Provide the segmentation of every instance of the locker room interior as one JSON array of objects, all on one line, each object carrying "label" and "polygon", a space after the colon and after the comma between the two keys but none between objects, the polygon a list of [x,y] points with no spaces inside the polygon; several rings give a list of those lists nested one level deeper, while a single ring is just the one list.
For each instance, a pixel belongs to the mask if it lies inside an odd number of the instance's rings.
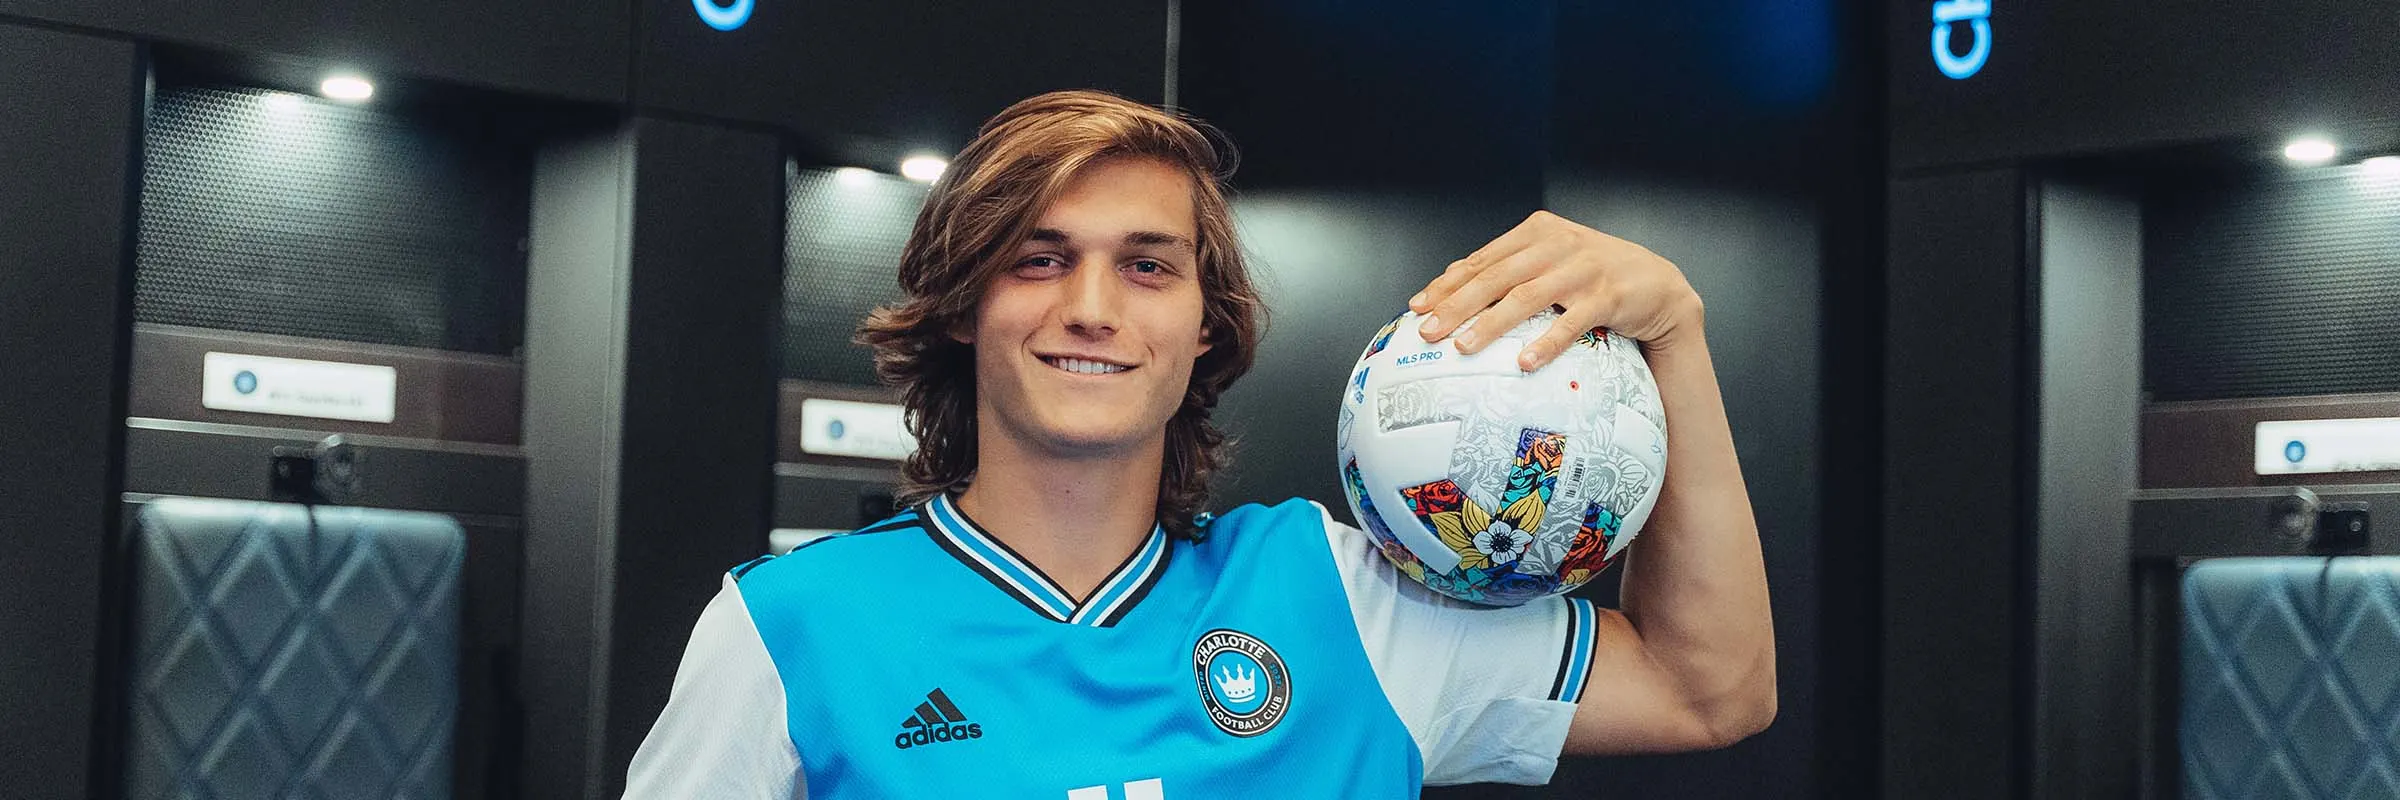
[{"label": "locker room interior", "polygon": [[[729,566],[882,516],[896,478],[887,390],[849,333],[865,311],[896,296],[892,270],[928,187],[904,161],[953,154],[1001,107],[1044,90],[1094,87],[1205,117],[1240,147],[1233,208],[1273,314],[1258,362],[1218,410],[1241,444],[1212,506],[1306,496],[1344,513],[1328,449],[1346,357],[1443,266],[1542,208],[1645,245],[1679,265],[1707,301],[1714,355],[1759,522],[1776,620],[1780,712],[1766,732],[1717,752],[1562,761],[1550,785],[1429,788],[1425,797],[2400,798],[2400,540],[2400,78],[2400,10],[2312,0],[2279,3],[1995,0],[1703,3],[1050,0],[1009,4],[764,0],[303,2],[0,0],[0,739],[0,797],[246,796],[258,784],[208,768],[227,748],[280,748],[273,725],[221,728],[233,698],[260,699],[258,639],[297,611],[293,582],[332,582],[343,620],[301,680],[341,686],[372,670],[401,698],[359,738],[358,770],[402,774],[428,798],[612,798],[669,689],[690,626]],[[368,400],[258,400],[236,385],[303,361]],[[1579,595],[1614,603],[1614,572]],[[305,537],[294,551],[253,528]]]}]

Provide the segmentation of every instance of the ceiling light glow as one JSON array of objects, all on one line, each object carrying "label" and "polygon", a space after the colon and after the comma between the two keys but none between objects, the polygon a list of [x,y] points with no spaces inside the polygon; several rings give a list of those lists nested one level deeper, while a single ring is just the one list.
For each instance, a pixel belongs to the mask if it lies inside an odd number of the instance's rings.
[{"label": "ceiling light glow", "polygon": [[2330,140],[2318,137],[2305,137],[2291,141],[2284,150],[2285,157],[2294,162],[2304,164],[2321,164],[2333,160],[2338,154],[2338,148]]},{"label": "ceiling light glow", "polygon": [[320,91],[326,98],[352,102],[365,101],[373,96],[374,86],[364,78],[353,75],[338,75],[324,79],[320,86]]},{"label": "ceiling light glow", "polygon": [[902,175],[912,180],[930,183],[940,177],[949,164],[946,160],[932,156],[921,155],[910,157],[904,160],[900,167]]}]

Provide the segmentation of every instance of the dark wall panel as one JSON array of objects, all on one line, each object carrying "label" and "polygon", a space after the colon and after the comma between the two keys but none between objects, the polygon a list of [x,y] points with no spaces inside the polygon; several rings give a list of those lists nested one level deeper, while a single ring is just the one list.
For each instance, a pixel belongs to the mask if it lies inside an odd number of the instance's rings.
[{"label": "dark wall panel", "polygon": [[[2160,143],[2297,134],[2311,128],[2343,129],[2394,122],[2391,109],[2400,106],[2400,81],[2391,80],[2391,65],[2400,61],[2400,39],[2387,34],[2400,26],[2400,4],[2309,0],[2269,3],[2226,3],[2207,0],[2085,0],[2074,2],[1991,0],[1991,53],[1983,69],[1964,81],[1947,78],[1935,66],[1931,50],[1932,4],[1921,0],[1886,3],[1893,164],[1902,168],[2127,148]],[[1970,32],[1964,24],[1955,26],[1954,52],[1965,52]]]},{"label": "dark wall panel", "polygon": [[612,599],[624,380],[623,367],[625,261],[630,247],[632,133],[621,130],[553,142],[537,154],[532,207],[524,383],[525,513],[521,688],[525,706],[521,784],[529,797],[598,798],[605,782],[599,765],[606,706],[596,701],[607,678],[605,652],[610,626],[604,618]]},{"label": "dark wall panel", "polygon": [[[128,34],[137,37],[239,53],[299,58],[377,74],[395,73],[593,101],[622,101],[629,81],[625,70],[632,6],[598,0],[524,0],[516,3],[481,0],[413,0],[409,2],[312,2],[308,0],[127,0],[123,2],[87,2],[83,0],[0,0],[0,17],[17,16]],[[686,8],[687,3],[656,3]]]},{"label": "dark wall panel", "polygon": [[643,107],[773,124],[801,133],[836,156],[879,169],[893,169],[901,148],[920,148],[946,155],[965,145],[982,121],[1018,99],[1053,89],[1098,88],[1154,103],[1163,100],[1168,5],[1163,1],[1041,0],[1037,2],[924,4],[847,0],[828,2],[756,0],[747,23],[725,32],[705,25],[690,2],[640,3],[641,35],[636,45],[634,102]]},{"label": "dark wall panel", "polygon": [[667,698],[685,641],[725,570],[764,552],[771,510],[776,383],[774,330],[780,295],[784,155],[773,136],[692,123],[636,118],[617,131],[546,148],[537,161],[526,370],[527,525],[524,630],[526,719],[524,787],[531,796],[597,798],[621,796],[627,765]]},{"label": "dark wall panel", "polygon": [[2269,172],[2239,176],[2162,176],[2145,191],[2144,382],[2152,400],[2176,401],[2400,391],[2400,175],[2359,165]]},{"label": "dark wall panel", "polygon": [[2004,169],[1893,181],[1889,198],[1884,418],[1883,611],[1883,797],[2013,798],[2022,790],[2026,696],[2018,666],[2021,619],[2028,611],[2020,566],[2027,554],[2022,454],[2027,434],[2024,184],[2018,173]]},{"label": "dark wall panel", "polygon": [[2141,374],[2142,214],[2134,191],[2061,179],[2043,181],[2038,194],[2038,387],[2034,387],[2040,424],[2035,465],[2036,499],[2033,609],[2035,613],[2033,696],[2032,797],[2126,797],[2133,791],[2136,703],[2126,678],[2135,673],[2132,587],[2129,566],[2130,497],[2137,486]]},{"label": "dark wall panel", "polygon": [[726,570],[763,552],[771,518],[777,390],[775,336],[783,271],[783,151],[773,136],[696,124],[643,119],[635,121],[637,144],[618,497],[606,739],[602,763],[605,797],[619,797],[631,757],[665,704],[689,631]]},{"label": "dark wall panel", "polygon": [[0,109],[0,187],[0,332],[0,357],[16,390],[0,409],[0,439],[9,455],[0,461],[0,535],[7,542],[0,563],[0,787],[58,797],[83,796],[95,769],[91,751],[96,710],[108,706],[109,657],[102,620],[106,564],[118,517],[131,302],[131,263],[128,239],[143,88],[142,55],[129,43],[0,24]]}]

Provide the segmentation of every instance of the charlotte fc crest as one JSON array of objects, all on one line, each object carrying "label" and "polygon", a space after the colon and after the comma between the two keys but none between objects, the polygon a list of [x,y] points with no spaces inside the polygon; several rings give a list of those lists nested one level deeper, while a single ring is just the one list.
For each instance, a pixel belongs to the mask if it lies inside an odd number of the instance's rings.
[{"label": "charlotte fc crest", "polygon": [[1240,737],[1257,736],[1275,727],[1289,709],[1292,687],[1287,668],[1278,654],[1259,639],[1238,631],[1217,628],[1199,637],[1192,656],[1200,696],[1211,721],[1223,732]]}]

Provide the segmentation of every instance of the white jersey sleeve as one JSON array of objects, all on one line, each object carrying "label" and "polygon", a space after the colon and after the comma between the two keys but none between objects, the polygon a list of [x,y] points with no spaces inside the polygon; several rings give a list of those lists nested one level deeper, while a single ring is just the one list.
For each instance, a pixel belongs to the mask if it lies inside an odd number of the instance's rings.
[{"label": "white jersey sleeve", "polygon": [[773,798],[777,800],[805,800],[807,793],[799,755],[786,725],[786,701],[782,682],[731,574],[726,577],[720,592],[700,615],[675,677],[669,702],[631,761],[625,798]]},{"label": "white jersey sleeve", "polygon": [[1588,601],[1549,597],[1509,609],[1474,605],[1439,595],[1404,575],[1379,553],[1375,541],[1366,532],[1336,520],[1319,504],[1329,542],[1362,642],[1381,687],[1421,750],[1427,785],[1491,782],[1522,784],[1546,784],[1556,768],[1590,661],[1592,610]]}]

